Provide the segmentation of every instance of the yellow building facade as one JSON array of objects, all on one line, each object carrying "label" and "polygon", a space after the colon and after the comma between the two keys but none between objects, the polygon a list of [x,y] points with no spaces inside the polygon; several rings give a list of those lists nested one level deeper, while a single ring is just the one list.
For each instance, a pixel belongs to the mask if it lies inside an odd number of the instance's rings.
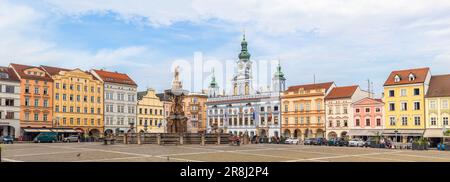
[{"label": "yellow building facade", "polygon": [[78,69],[71,70],[67,69],[46,66],[42,66],[45,71],[50,74],[53,80],[53,107],[55,123],[57,128],[71,128],[79,132],[84,136],[101,137],[103,136],[104,129],[103,110],[103,91],[104,93],[103,83],[88,72]]},{"label": "yellow building facade", "polygon": [[322,83],[303,85],[291,86],[284,92],[281,98],[282,108],[282,117],[283,121],[281,127],[282,135],[287,138],[291,137],[303,140],[307,138],[318,137],[324,137],[325,133],[325,97],[336,85],[332,82],[328,82],[326,83]]},{"label": "yellow building facade", "polygon": [[138,107],[137,105],[138,111],[136,129],[137,132],[160,133],[165,133],[164,112],[164,104],[156,94],[155,89],[147,89],[146,91],[138,92]]},{"label": "yellow building facade", "polygon": [[422,137],[425,129],[425,95],[428,89],[431,76],[429,68],[420,68],[418,69],[414,69],[394,71],[390,74],[384,85],[384,97],[383,97],[385,104],[385,128],[383,135],[391,137],[393,141],[406,142],[410,141],[413,138]]}]

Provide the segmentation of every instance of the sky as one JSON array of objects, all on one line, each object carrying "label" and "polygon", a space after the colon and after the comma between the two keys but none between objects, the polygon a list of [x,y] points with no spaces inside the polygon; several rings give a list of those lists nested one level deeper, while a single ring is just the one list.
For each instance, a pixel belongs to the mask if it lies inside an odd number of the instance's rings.
[{"label": "sky", "polygon": [[[12,62],[21,64],[58,66],[68,68],[79,68],[88,70],[94,68],[127,73],[138,83],[140,91],[150,87],[160,91],[170,88],[175,61],[184,60],[192,64],[196,53],[201,53],[204,60],[214,60],[224,63],[228,60],[236,61],[240,50],[240,43],[244,30],[252,58],[256,62],[263,60],[279,60],[287,79],[287,86],[316,82],[334,81],[338,87],[357,84],[366,90],[368,78],[373,84],[376,94],[380,96],[383,84],[389,74],[393,70],[421,67],[431,67],[431,74],[450,74],[450,1],[446,0],[313,0],[248,0],[244,1],[222,0],[209,1],[191,0],[155,0],[149,1],[129,0],[125,1],[85,0],[0,0],[0,66],[7,66]],[[204,75],[199,86],[190,86],[186,89],[197,92],[206,87],[211,74],[211,68],[203,65],[200,70]],[[224,89],[232,77],[214,69],[220,76],[219,83]],[[198,71],[193,68],[189,71],[190,76],[182,76],[183,84],[192,81]]]}]

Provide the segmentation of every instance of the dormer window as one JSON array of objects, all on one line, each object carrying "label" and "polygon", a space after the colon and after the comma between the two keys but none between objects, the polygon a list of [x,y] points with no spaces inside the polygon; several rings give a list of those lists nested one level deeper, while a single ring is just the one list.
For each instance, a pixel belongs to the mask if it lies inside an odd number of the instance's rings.
[{"label": "dormer window", "polygon": [[10,76],[6,73],[0,73],[0,78],[3,78],[8,79],[9,77]]},{"label": "dormer window", "polygon": [[396,75],[394,78],[394,82],[400,82],[400,80],[401,80],[399,75]]},{"label": "dormer window", "polygon": [[412,73],[410,73],[409,76],[409,81],[414,81],[415,79],[415,75]]}]

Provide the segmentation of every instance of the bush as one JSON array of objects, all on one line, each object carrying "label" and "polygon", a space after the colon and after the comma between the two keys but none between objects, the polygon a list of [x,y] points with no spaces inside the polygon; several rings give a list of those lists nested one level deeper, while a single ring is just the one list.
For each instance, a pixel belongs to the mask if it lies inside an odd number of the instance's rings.
[{"label": "bush", "polygon": [[428,142],[425,138],[421,137],[420,139],[417,139],[412,142],[412,149],[415,150],[426,150],[428,146]]}]

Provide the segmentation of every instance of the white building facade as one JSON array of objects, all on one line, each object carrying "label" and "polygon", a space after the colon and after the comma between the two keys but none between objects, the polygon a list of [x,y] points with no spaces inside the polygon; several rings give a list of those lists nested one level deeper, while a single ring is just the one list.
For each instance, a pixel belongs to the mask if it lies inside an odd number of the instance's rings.
[{"label": "white building facade", "polygon": [[326,120],[326,137],[327,139],[340,137],[344,137],[348,136],[349,130],[355,126],[353,122],[354,118],[354,113],[352,105],[353,103],[362,99],[368,96],[368,92],[361,90],[359,86],[355,85],[356,86],[335,87],[325,98]]},{"label": "white building facade", "polygon": [[218,95],[219,87],[215,80],[214,74],[208,89],[208,100],[206,104],[207,110],[207,125],[206,130],[208,133],[217,132],[231,133],[236,135],[247,134],[251,137],[256,136],[263,138],[280,137],[281,120],[280,93],[285,90],[285,78],[280,66],[278,65],[276,72],[273,76],[272,83],[272,87],[265,91],[255,91],[252,86],[253,82],[252,73],[252,63],[247,48],[247,44],[245,37],[241,43],[242,49],[237,62],[237,71],[231,82],[232,87],[231,94],[227,95]]},{"label": "white building facade", "polygon": [[19,119],[20,111],[20,80],[11,68],[5,67],[0,67],[0,136],[12,136],[16,138],[20,136],[20,123]]},{"label": "white building facade", "polygon": [[137,84],[127,75],[122,73],[112,72],[101,70],[93,70],[90,72],[104,83],[104,115],[105,133],[120,133],[127,132],[132,124],[135,127],[137,119]]}]

